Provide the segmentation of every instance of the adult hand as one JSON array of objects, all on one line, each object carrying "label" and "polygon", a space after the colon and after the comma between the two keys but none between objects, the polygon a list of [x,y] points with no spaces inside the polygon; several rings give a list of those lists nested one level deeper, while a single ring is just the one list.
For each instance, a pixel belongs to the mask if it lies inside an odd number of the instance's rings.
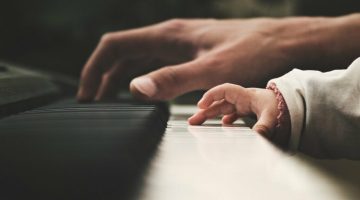
[{"label": "adult hand", "polygon": [[267,79],[284,71],[283,67],[289,62],[279,43],[279,26],[279,20],[262,18],[249,20],[172,20],[151,26],[138,29],[105,34],[84,67],[81,77],[81,83],[78,93],[78,100],[98,100],[115,96],[119,87],[118,83],[120,79],[124,78],[129,70],[141,70],[154,61],[163,63],[164,67],[150,73],[134,79],[130,85],[130,89],[133,94],[146,99],[157,100],[166,100],[195,89],[207,89],[221,83],[228,82],[241,84],[246,86],[263,84]]},{"label": "adult hand", "polygon": [[289,71],[293,64],[301,62],[305,67],[308,63],[322,66],[314,61],[322,60],[334,63],[334,58],[347,58],[353,56],[360,46],[346,38],[354,38],[357,33],[353,28],[360,15],[332,19],[324,18],[286,18],[280,19],[262,18],[242,20],[172,20],[142,28],[105,34],[84,67],[81,76],[81,82],[77,97],[81,101],[97,100],[112,97],[117,93],[120,81],[135,71],[141,71],[155,63],[163,66],[149,73],[133,79],[130,85],[130,89],[133,94],[141,98],[153,100],[167,100],[189,91],[200,89],[207,89],[219,84],[227,82],[239,84],[246,87],[264,85],[269,79]]}]

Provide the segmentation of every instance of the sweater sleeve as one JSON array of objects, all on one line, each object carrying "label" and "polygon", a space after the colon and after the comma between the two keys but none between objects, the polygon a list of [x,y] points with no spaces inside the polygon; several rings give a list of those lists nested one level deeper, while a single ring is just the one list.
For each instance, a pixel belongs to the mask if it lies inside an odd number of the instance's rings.
[{"label": "sweater sleeve", "polygon": [[295,69],[281,77],[269,81],[269,84],[274,83],[282,94],[288,107],[291,123],[291,134],[288,147],[292,150],[298,150],[317,157],[330,158],[341,158],[360,159],[360,57],[345,70],[336,70],[324,73],[310,70],[304,71]]}]

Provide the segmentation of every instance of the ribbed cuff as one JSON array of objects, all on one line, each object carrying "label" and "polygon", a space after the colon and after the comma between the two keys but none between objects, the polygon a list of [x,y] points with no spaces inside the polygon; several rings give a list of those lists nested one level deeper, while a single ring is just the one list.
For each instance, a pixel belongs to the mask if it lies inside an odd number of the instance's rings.
[{"label": "ribbed cuff", "polygon": [[266,89],[273,91],[276,96],[277,101],[278,103],[277,108],[279,112],[278,116],[277,117],[277,123],[275,129],[274,136],[275,134],[274,142],[281,147],[287,149],[289,149],[290,144],[291,128],[291,121],[289,111],[285,100],[282,94],[278,88],[277,87],[275,83],[269,83]]},{"label": "ribbed cuff", "polygon": [[287,105],[285,100],[281,93],[277,87],[275,83],[272,82],[268,84],[269,85],[265,88],[271,90],[275,93],[277,101],[278,101],[278,105],[277,107],[279,111],[279,115],[277,117],[277,123],[276,127],[279,128],[283,126],[287,126],[288,124],[286,123],[290,123],[291,125],[290,117]]},{"label": "ribbed cuff", "polygon": [[290,72],[286,74],[281,77],[273,79],[268,82],[268,85],[275,84],[277,89],[281,93],[283,98],[286,103],[288,109],[291,125],[291,133],[288,148],[292,151],[297,151],[300,141],[300,139],[303,127],[304,119],[304,110],[303,93],[303,89],[301,84],[296,78],[295,74],[300,70],[295,69]]}]

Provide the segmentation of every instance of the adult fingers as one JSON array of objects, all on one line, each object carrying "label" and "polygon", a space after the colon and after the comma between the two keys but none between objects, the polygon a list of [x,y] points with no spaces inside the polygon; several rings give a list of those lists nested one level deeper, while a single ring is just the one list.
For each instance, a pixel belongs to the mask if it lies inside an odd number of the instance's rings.
[{"label": "adult fingers", "polygon": [[211,107],[207,108],[209,109],[201,110],[188,119],[189,124],[194,125],[199,125],[203,123],[208,119],[210,119],[222,114],[225,115],[227,115],[235,112],[236,111],[234,106],[231,104],[225,101],[215,102]]},{"label": "adult fingers", "polygon": [[[77,96],[78,100],[82,101],[93,100],[98,91],[103,75],[116,63],[131,60],[137,60],[137,66],[143,67],[146,63],[143,62],[153,59],[162,59],[167,62],[178,62],[189,56],[181,54],[181,52],[191,52],[186,50],[185,47],[190,48],[184,44],[180,47],[173,44],[175,40],[176,34],[170,34],[165,31],[169,28],[166,28],[175,23],[166,23],[170,25],[157,25],[136,29],[105,34],[100,41],[98,45],[86,63],[82,71],[80,84]],[[172,47],[170,52],[168,46]],[[174,54],[176,56],[170,56]]]},{"label": "adult fingers", "polygon": [[164,67],[145,75],[136,78],[131,81],[130,86],[130,90],[133,95],[139,98],[150,100],[168,100],[185,93],[197,89],[201,89],[205,86],[206,82],[206,76],[204,76],[204,71],[207,67],[201,60],[197,59],[192,61],[185,63],[177,65]]},{"label": "adult fingers", "polygon": [[122,72],[123,74],[125,69],[123,69],[119,64],[118,66],[114,66],[105,73],[102,77],[101,82],[96,94],[95,99],[97,101],[105,99],[110,99],[116,97],[116,96],[118,92],[120,79],[119,78]]},{"label": "adult fingers", "polygon": [[88,60],[83,69],[81,74],[81,78],[79,88],[77,95],[78,100],[85,101],[92,100],[96,93],[98,89],[101,78],[104,72],[111,66],[112,66],[115,59],[115,53],[113,47],[113,41],[111,41],[110,36],[107,36],[102,38],[99,44],[94,51]]}]

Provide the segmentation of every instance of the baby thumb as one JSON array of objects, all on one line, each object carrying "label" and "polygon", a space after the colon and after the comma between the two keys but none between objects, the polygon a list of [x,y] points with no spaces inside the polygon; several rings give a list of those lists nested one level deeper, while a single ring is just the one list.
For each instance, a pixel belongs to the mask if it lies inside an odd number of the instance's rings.
[{"label": "baby thumb", "polygon": [[276,123],[276,119],[271,115],[265,112],[263,112],[258,119],[257,123],[254,125],[252,129],[257,132],[266,137],[267,138],[272,138],[275,129]]}]

